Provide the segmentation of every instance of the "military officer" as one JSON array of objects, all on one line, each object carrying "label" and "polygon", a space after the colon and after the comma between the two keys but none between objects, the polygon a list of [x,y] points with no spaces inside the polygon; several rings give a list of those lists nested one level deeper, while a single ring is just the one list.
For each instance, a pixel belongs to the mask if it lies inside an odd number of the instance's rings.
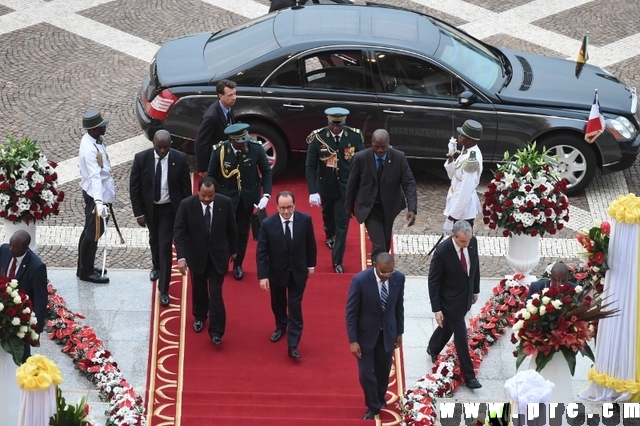
[{"label": "military officer", "polygon": [[225,128],[224,132],[228,137],[228,141],[223,141],[214,146],[208,169],[208,176],[213,177],[218,184],[216,192],[231,198],[235,211],[238,239],[238,251],[234,263],[233,273],[236,280],[241,280],[245,277],[242,265],[248,242],[251,216],[255,205],[259,209],[266,208],[272,193],[272,171],[265,151],[260,142],[251,139],[248,131],[249,125],[245,123],[236,123]]},{"label": "military officer", "polygon": [[363,135],[360,130],[346,126],[346,118],[350,112],[346,108],[333,107],[325,110],[328,120],[328,125],[322,128],[314,130],[307,138],[308,148],[306,159],[306,176],[310,195],[309,202],[311,206],[321,206],[327,246],[332,250],[332,262],[336,273],[344,273],[343,263],[349,220],[345,210],[345,196],[351,160],[355,153],[364,149]]}]

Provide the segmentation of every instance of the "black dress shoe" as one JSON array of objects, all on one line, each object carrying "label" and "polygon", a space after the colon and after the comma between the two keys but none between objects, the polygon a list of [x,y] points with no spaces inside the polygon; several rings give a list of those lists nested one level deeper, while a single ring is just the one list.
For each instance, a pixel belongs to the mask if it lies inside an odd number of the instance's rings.
[{"label": "black dress shoe", "polygon": [[159,271],[155,269],[151,270],[149,275],[150,281],[155,281],[159,279]]},{"label": "black dress shoe", "polygon": [[213,344],[217,345],[221,345],[222,342],[221,337],[217,336],[213,336],[212,339]]},{"label": "black dress shoe", "polygon": [[79,276],[80,280],[94,283],[103,284],[109,283],[109,278],[105,276],[105,277],[102,276],[98,273],[95,272],[87,276]]},{"label": "black dress shoe", "polygon": [[329,249],[333,249],[335,242],[335,238],[331,237],[333,238],[327,238],[326,240],[326,244]]},{"label": "black dress shoe", "polygon": [[301,355],[297,348],[298,347],[292,346],[288,348],[288,356],[293,359],[300,359],[301,357]]},{"label": "black dress shoe", "polygon": [[335,264],[337,265],[334,265],[334,271],[339,274],[343,274],[344,272],[343,266],[339,264]]},{"label": "black dress shoe", "polygon": [[471,389],[477,389],[482,388],[482,386],[479,381],[475,378],[472,379],[466,382],[466,386]]},{"label": "black dress shoe", "polygon": [[270,338],[271,342],[275,342],[279,341],[282,337],[285,331],[286,330],[280,329],[276,329],[273,333]]},{"label": "black dress shoe", "polygon": [[427,354],[430,355],[431,359],[433,364],[435,364],[437,360],[437,354],[432,354],[430,349],[428,347],[427,350]]},{"label": "black dress shoe", "polygon": [[380,413],[379,412],[377,413],[372,410],[368,410],[363,416],[363,420],[374,420],[376,415]]},{"label": "black dress shoe", "polygon": [[243,270],[241,266],[235,266],[233,270],[233,274],[235,279],[237,280],[241,280],[244,278],[244,274]]},{"label": "black dress shoe", "polygon": [[[102,269],[100,268],[94,268],[94,273],[99,274],[97,275],[102,275]],[[76,277],[78,277],[80,276],[80,272],[78,269],[76,272]],[[105,276],[108,272],[106,268],[105,267],[104,274]]]},{"label": "black dress shoe", "polygon": [[160,300],[160,304],[163,306],[168,306],[170,302],[170,298],[169,298],[168,294],[161,294]]},{"label": "black dress shoe", "polygon": [[198,333],[202,331],[204,323],[202,322],[204,321],[196,320],[193,325],[193,328],[196,333]]}]

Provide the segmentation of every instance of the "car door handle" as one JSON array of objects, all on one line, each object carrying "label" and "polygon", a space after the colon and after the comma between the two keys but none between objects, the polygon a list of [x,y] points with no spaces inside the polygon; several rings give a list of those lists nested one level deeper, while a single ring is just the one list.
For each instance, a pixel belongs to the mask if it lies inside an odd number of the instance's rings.
[{"label": "car door handle", "polygon": [[296,104],[292,104],[286,103],[282,105],[284,106],[283,107],[291,109],[300,110],[304,110],[304,105]]},{"label": "car door handle", "polygon": [[396,110],[387,109],[383,110],[384,113],[393,115],[397,115],[401,116],[404,115],[404,112],[399,110]]}]

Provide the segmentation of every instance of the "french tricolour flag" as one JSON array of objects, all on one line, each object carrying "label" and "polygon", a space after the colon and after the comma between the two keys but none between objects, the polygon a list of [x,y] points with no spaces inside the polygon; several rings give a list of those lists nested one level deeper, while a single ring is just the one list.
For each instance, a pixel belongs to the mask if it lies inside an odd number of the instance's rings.
[{"label": "french tricolour flag", "polygon": [[596,89],[594,100],[591,109],[589,117],[585,129],[585,141],[590,143],[594,142],[597,137],[603,133],[605,126],[605,122],[600,105],[599,100],[598,93]]}]

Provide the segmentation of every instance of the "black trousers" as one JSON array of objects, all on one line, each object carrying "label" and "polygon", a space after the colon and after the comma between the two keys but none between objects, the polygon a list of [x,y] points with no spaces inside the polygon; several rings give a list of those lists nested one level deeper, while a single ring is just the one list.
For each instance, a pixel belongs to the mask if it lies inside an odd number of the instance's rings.
[{"label": "black trousers", "polygon": [[443,327],[436,327],[436,328],[429,342],[428,347],[432,354],[439,354],[453,335],[456,350],[460,363],[461,371],[466,381],[473,379],[475,375],[469,351],[467,329],[464,317],[458,317],[452,318],[443,313]]},{"label": "black trousers", "polygon": [[394,218],[386,218],[383,208],[382,203],[375,203],[369,215],[365,221],[365,225],[372,245],[371,259],[374,263],[378,254],[384,252],[390,252],[391,248],[391,242]]},{"label": "black trousers", "polygon": [[173,229],[175,216],[171,202],[165,204],[154,204],[153,219],[147,223],[149,234],[149,241],[152,257],[153,270],[159,270],[158,291],[162,294],[167,294],[169,287],[171,277],[172,257]]},{"label": "black trousers", "polygon": [[235,218],[236,222],[238,239],[237,241],[238,251],[236,259],[234,261],[234,266],[242,266],[243,260],[244,260],[247,248],[249,236],[251,215],[253,214],[253,205],[246,206],[241,198],[235,213]]},{"label": "black trousers", "polygon": [[205,321],[209,316],[209,323],[208,332],[211,337],[216,336],[221,337],[224,335],[226,323],[226,314],[222,292],[222,287],[224,280],[224,274],[219,274],[216,270],[210,257],[208,257],[206,267],[204,273],[197,273],[191,272],[192,284],[192,302],[193,306],[192,313],[196,320]]},{"label": "black trousers", "polygon": [[287,336],[288,346],[298,346],[301,336],[303,328],[302,302],[304,291],[306,287],[306,282],[301,286],[296,284],[292,273],[289,273],[288,283],[278,283],[270,281],[270,288],[271,306],[275,319],[277,329],[287,330]]},{"label": "black trousers", "polygon": [[[82,193],[85,204],[85,221],[84,228],[80,236],[78,244],[78,273],[80,278],[89,276],[94,273],[95,258],[97,250],[98,242],[96,238],[96,215],[92,212],[95,208],[95,201],[83,189]],[[100,233],[98,239],[104,234],[104,227],[100,225]],[[102,218],[97,219],[102,223]]]},{"label": "black trousers", "polygon": [[334,265],[342,265],[346,247],[346,240],[350,219],[347,215],[345,209],[345,198],[340,188],[336,188],[337,193],[341,195],[337,198],[330,197],[321,194],[322,215],[325,234],[327,239],[335,237],[335,241],[332,253],[332,261]]},{"label": "black trousers", "polygon": [[381,409],[388,388],[389,376],[391,368],[393,351],[386,351],[384,346],[383,333],[381,329],[376,344],[371,352],[362,351],[361,356],[358,360],[358,364],[359,380],[365,396],[365,404],[369,410],[377,412]]}]

